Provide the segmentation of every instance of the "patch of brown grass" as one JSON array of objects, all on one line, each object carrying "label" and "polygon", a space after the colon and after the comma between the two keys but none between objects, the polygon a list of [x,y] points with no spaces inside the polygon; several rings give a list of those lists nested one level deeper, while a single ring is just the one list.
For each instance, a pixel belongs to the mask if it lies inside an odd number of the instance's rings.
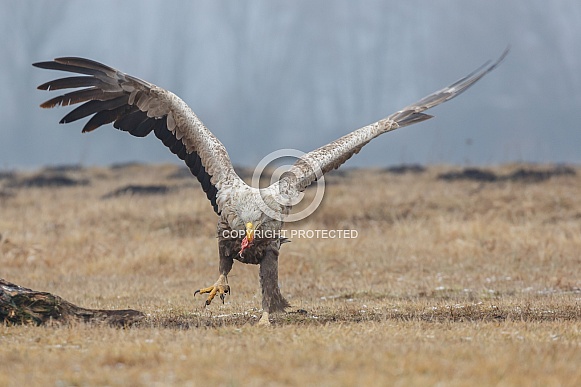
[{"label": "patch of brown grass", "polygon": [[[461,181],[447,182],[437,177],[451,168],[433,166],[421,173],[395,174],[377,170],[353,170],[330,177],[322,207],[305,221],[289,225],[289,229],[357,229],[357,239],[297,239],[283,246],[279,261],[281,289],[293,305],[289,313],[274,316],[272,329],[255,327],[261,308],[257,267],[236,263],[229,279],[233,292],[224,306],[216,302],[203,310],[202,299],[192,298],[193,290],[214,282],[217,275],[216,218],[194,179],[175,179],[176,166],[130,166],[122,168],[77,169],[58,172],[82,184],[65,187],[34,187],[15,183],[38,175],[19,173],[0,180],[0,275],[11,282],[58,295],[81,306],[92,308],[132,308],[144,311],[149,317],[135,327],[124,329],[79,324],[57,327],[0,327],[0,385],[363,385],[581,385],[581,171],[536,182],[503,180],[495,182]],[[106,196],[110,193],[127,186],[168,186],[166,194]],[[487,170],[505,176],[529,166],[509,165]]]}]

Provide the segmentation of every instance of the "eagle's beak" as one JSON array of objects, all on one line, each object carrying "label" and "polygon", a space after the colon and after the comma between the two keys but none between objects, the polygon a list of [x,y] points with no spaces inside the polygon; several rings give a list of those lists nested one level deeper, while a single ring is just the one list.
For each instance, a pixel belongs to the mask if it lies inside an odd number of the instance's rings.
[{"label": "eagle's beak", "polygon": [[255,230],[254,226],[251,222],[247,222],[249,223],[246,223],[246,240],[247,238],[248,242],[252,242],[254,238],[254,234]]},{"label": "eagle's beak", "polygon": [[245,226],[246,226],[246,235],[244,239],[242,240],[241,245],[241,249],[239,253],[240,257],[243,257],[243,253],[251,244],[254,238],[254,234],[255,230],[254,226],[251,222],[247,222]]}]

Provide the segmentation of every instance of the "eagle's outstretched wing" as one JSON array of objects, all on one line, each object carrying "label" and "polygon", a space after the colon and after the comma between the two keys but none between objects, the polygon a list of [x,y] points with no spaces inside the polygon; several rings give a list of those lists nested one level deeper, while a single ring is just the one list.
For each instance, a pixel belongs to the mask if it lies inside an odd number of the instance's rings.
[{"label": "eagle's outstretched wing", "polygon": [[62,57],[53,61],[34,63],[34,67],[84,74],[55,80],[39,85],[38,90],[56,90],[78,88],[83,89],[69,92],[51,99],[40,105],[44,108],[50,108],[61,105],[66,106],[84,102],[65,116],[59,123],[69,123],[92,115],[84,127],[82,132],[89,132],[112,122],[114,127],[138,137],[143,137],[152,132],[175,154],[183,160],[200,182],[215,211],[219,214],[221,210],[217,202],[217,193],[222,187],[238,177],[235,173],[225,147],[203,124],[185,102],[171,92],[102,64],[88,59],[72,57]]},{"label": "eagle's outstretched wing", "polygon": [[285,186],[300,192],[324,174],[337,168],[362,149],[362,147],[381,134],[431,118],[433,116],[422,113],[424,111],[456,97],[498,66],[508,54],[508,47],[495,63],[488,62],[475,71],[451,85],[431,94],[395,113],[386,118],[352,132],[322,147],[308,153],[299,158],[292,167],[281,176],[280,181]]}]

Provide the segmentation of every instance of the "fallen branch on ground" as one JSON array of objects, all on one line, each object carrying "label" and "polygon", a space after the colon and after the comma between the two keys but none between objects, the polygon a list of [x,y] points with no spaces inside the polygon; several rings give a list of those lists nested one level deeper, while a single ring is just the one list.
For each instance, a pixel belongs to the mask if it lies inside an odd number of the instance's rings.
[{"label": "fallen branch on ground", "polygon": [[98,310],[79,307],[55,295],[45,292],[36,291],[13,284],[0,278],[0,323],[6,323],[15,325],[28,324],[34,324],[41,325],[49,323],[65,323],[75,321],[80,321],[90,323],[104,323],[117,326],[129,326],[141,320],[146,316],[141,312],[134,310]]}]

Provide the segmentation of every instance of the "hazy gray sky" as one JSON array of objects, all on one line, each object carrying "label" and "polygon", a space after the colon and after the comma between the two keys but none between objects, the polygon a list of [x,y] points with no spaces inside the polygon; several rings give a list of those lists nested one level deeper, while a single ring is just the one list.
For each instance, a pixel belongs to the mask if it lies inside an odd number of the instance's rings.
[{"label": "hazy gray sky", "polygon": [[346,166],[382,166],[401,163],[491,164],[514,161],[581,163],[581,22],[581,2],[528,0],[322,1],[116,1],[0,0],[0,111],[3,119],[0,128],[0,169],[62,164],[103,165],[125,161],[162,162],[177,160],[155,137],[138,139],[107,126],[91,134],[81,134],[82,122],[62,126],[57,123],[71,108],[44,110],[37,105],[55,95],[35,90],[36,85],[64,74],[33,68],[30,63],[60,56],[82,56],[97,60],[175,92],[189,104],[207,126],[224,142],[235,164],[252,166],[268,153],[282,147],[309,151],[378,119],[462,77],[487,60],[496,58],[510,43],[512,50],[504,64],[460,97],[434,110],[435,119],[377,138]]}]

